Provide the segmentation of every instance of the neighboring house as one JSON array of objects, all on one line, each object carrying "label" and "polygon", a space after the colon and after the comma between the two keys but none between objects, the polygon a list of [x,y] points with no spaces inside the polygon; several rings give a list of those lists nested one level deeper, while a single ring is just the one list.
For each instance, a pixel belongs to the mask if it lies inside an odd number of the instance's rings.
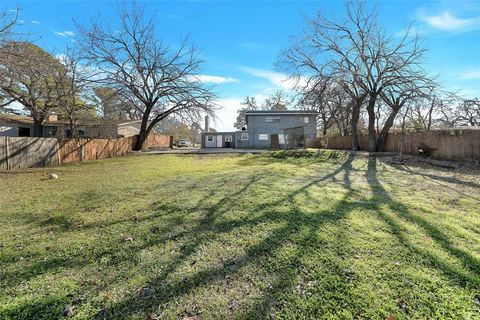
[{"label": "neighboring house", "polygon": [[30,117],[11,114],[0,113],[0,136],[19,137],[28,137],[32,136],[33,132],[33,119]]},{"label": "neighboring house", "polygon": [[[138,134],[140,130],[141,120],[116,120],[94,119],[89,120],[78,120],[75,125],[75,137],[92,138],[109,138],[130,137]],[[44,128],[44,137],[68,138],[73,136],[68,120],[58,120],[57,115],[50,115],[43,124]]]},{"label": "neighboring house", "polygon": [[245,130],[234,132],[202,132],[202,148],[248,148],[285,149],[297,147],[307,147],[315,142],[316,138],[316,119],[317,113],[312,111],[294,110],[289,110],[285,111],[249,111],[245,113],[247,126]]}]

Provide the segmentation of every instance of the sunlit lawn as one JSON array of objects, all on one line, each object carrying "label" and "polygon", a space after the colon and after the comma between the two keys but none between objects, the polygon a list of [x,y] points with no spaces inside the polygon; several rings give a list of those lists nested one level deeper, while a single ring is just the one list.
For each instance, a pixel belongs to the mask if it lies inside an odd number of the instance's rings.
[{"label": "sunlit lawn", "polygon": [[[53,319],[68,316],[75,319],[155,319],[159,318],[182,319],[272,318],[464,319],[480,319],[480,180],[478,175],[421,167],[391,166],[380,160],[337,152],[324,151],[310,156],[286,156],[282,153],[261,155],[158,155],[126,157],[51,168],[34,169],[0,175],[0,319]],[[45,180],[48,172],[58,173],[59,180]]]}]

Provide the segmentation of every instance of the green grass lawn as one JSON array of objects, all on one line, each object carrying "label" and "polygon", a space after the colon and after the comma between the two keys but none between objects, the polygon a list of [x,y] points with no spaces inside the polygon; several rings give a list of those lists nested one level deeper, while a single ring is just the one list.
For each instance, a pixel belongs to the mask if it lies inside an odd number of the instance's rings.
[{"label": "green grass lawn", "polygon": [[[392,166],[378,159],[325,151],[311,155],[287,156],[283,153],[255,155],[166,155],[135,156],[0,174],[0,319],[54,319],[68,316],[75,319],[267,319],[308,319],[480,319],[480,180],[478,175],[425,167]],[[58,173],[59,180],[46,180],[48,172]]]}]

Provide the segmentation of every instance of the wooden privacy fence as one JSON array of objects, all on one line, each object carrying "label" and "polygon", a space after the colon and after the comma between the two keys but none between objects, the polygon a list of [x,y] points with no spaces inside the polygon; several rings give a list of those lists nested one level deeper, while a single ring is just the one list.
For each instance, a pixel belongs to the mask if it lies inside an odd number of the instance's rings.
[{"label": "wooden privacy fence", "polygon": [[128,137],[130,138],[106,139],[64,139],[59,141],[59,155],[61,163],[68,163],[91,160],[101,159],[125,155],[132,152],[135,141],[135,137]]},{"label": "wooden privacy fence", "polygon": [[144,149],[149,150],[161,149],[170,148],[173,146],[173,136],[161,135],[154,133],[150,133],[146,140],[145,144],[144,145]]},{"label": "wooden privacy fence", "polygon": [[[403,136],[400,133],[388,135],[385,144],[385,151],[390,152],[400,152],[401,148],[404,154],[419,155],[419,145],[424,144],[431,148],[437,149],[433,154],[433,158],[449,160],[466,161],[480,161],[480,130],[437,130],[414,133],[408,133]],[[334,137],[324,137],[320,138],[322,147],[333,149],[351,149],[351,136],[336,136]],[[359,150],[367,150],[368,140],[368,136],[359,136]],[[403,141],[403,149],[402,146],[402,139]]]},{"label": "wooden privacy fence", "polygon": [[[34,167],[40,167],[65,163],[70,163],[91,160],[101,159],[125,155],[132,152],[134,146],[137,138],[135,137],[111,139],[66,139],[58,140],[54,138],[10,137],[0,137],[0,170],[11,170]],[[155,134],[149,138],[145,144],[147,149],[167,148],[171,146],[172,137]]]},{"label": "wooden privacy fence", "polygon": [[53,138],[0,137],[0,170],[12,170],[31,167],[39,167],[60,164],[58,154],[59,149],[57,139]]}]

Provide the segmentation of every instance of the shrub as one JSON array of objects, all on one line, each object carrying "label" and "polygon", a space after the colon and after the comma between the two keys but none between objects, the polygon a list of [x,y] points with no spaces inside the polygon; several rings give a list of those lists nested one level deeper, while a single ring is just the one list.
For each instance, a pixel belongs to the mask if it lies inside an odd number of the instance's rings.
[{"label": "shrub", "polygon": [[437,149],[429,147],[429,146],[423,143],[419,145],[418,150],[419,154],[426,157],[432,157],[434,152],[437,150]]}]

